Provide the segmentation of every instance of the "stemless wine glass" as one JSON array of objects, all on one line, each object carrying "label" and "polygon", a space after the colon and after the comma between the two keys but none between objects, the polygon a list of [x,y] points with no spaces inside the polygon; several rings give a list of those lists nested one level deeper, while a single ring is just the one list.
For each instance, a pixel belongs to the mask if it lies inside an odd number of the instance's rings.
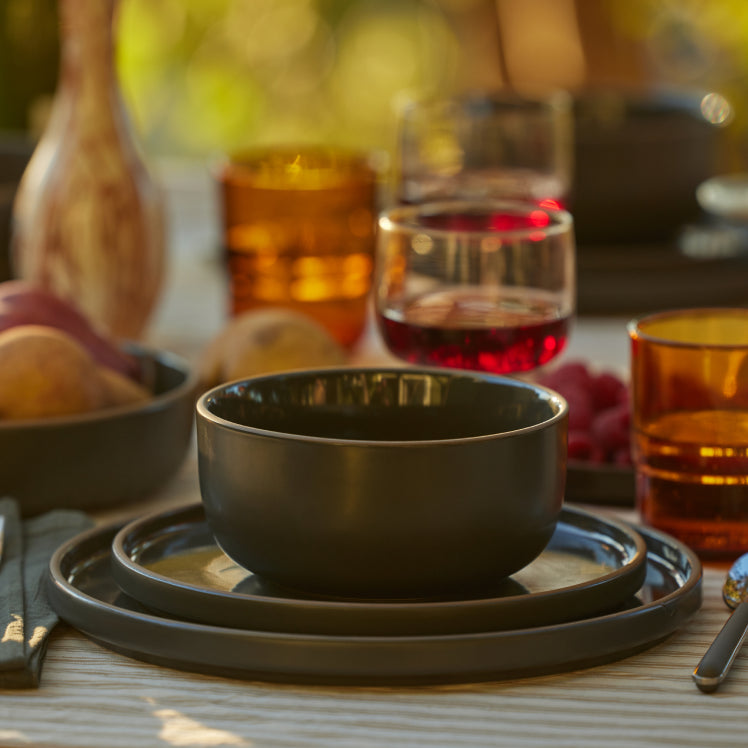
[{"label": "stemless wine glass", "polygon": [[412,204],[451,199],[492,199],[529,201],[553,209],[564,207],[570,189],[573,155],[573,117],[570,95],[558,90],[544,97],[533,98],[505,92],[468,94],[447,99],[428,99],[409,102],[400,112],[394,188],[396,200],[401,203]]},{"label": "stemless wine glass", "polygon": [[572,218],[568,212],[538,207],[530,203],[502,202],[449,201],[385,209],[379,218],[376,281],[376,315],[382,337],[391,353],[411,363],[505,373],[526,372],[549,362],[564,349],[574,311],[575,293],[575,248]]}]

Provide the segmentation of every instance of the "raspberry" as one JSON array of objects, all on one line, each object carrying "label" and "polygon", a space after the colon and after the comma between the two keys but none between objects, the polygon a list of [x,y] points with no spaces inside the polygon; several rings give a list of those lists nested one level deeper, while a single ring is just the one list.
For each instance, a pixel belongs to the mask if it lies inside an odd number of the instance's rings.
[{"label": "raspberry", "polygon": [[577,361],[573,361],[562,365],[546,374],[542,380],[545,385],[553,389],[557,389],[564,386],[571,385],[575,385],[587,390],[592,385],[592,377],[588,368],[583,362]]},{"label": "raspberry", "polygon": [[602,463],[605,459],[605,454],[598,445],[594,443],[588,431],[570,431],[568,435],[568,459],[594,463]]},{"label": "raspberry", "polygon": [[589,431],[595,414],[592,399],[587,391],[577,386],[565,386],[559,393],[567,400],[569,407],[568,427],[570,431]]},{"label": "raspberry", "polygon": [[603,410],[614,406],[621,402],[622,394],[626,389],[622,380],[614,374],[607,372],[603,372],[592,377],[591,386],[592,400],[596,411]]},{"label": "raspberry", "polygon": [[540,376],[540,382],[563,396],[569,404],[568,434],[568,455],[570,459],[592,463],[611,463],[621,465],[631,465],[630,440],[630,392],[623,380],[611,372],[593,373],[583,361],[572,361]]},{"label": "raspberry", "polygon": [[621,447],[612,454],[610,461],[615,465],[627,467],[633,464],[630,446],[626,445],[625,447]]},{"label": "raspberry", "polygon": [[591,428],[592,439],[601,446],[605,452],[611,454],[624,447],[628,448],[630,441],[630,409],[623,404],[600,412],[594,417]]}]

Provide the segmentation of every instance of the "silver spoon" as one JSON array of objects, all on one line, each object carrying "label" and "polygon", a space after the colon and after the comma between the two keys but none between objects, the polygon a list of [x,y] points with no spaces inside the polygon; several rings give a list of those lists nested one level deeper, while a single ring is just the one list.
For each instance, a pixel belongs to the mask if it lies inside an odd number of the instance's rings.
[{"label": "silver spoon", "polygon": [[734,610],[706,652],[691,676],[700,690],[704,692],[712,692],[716,690],[727,675],[742,645],[748,631],[748,554],[744,554],[733,565],[728,572],[723,588],[723,598],[728,607]]}]

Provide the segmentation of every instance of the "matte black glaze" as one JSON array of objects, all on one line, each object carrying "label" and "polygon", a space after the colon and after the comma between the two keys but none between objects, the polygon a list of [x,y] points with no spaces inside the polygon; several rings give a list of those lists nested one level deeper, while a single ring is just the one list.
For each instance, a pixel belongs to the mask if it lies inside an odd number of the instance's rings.
[{"label": "matte black glaze", "polygon": [[550,541],[562,503],[565,479],[567,404],[552,391],[512,379],[469,372],[400,368],[319,370],[262,377],[216,388],[199,398],[197,410],[200,486],[209,524],[223,550],[236,561],[264,578],[291,588],[341,595],[392,597],[481,590],[528,564]]},{"label": "matte black glaze", "polygon": [[559,411],[559,401],[548,392],[514,380],[479,379],[472,375],[403,371],[392,372],[351,370],[343,372],[300,374],[235,383],[214,391],[205,400],[207,412],[239,426],[290,434],[344,440],[385,441],[432,441],[487,436],[536,426],[553,418]]},{"label": "matte black glaze", "polygon": [[111,544],[118,527],[98,528],[60,547],[51,560],[48,592],[51,605],[62,619],[105,646],[131,657],[168,667],[252,680],[336,684],[384,685],[493,680],[551,673],[611,662],[647,648],[669,636],[691,619],[702,603],[702,569],[697,557],[687,548],[668,536],[646,528],[638,529],[647,544],[647,571],[644,585],[635,598],[609,614],[551,626],[442,636],[331,636],[267,632],[191,623],[178,618],[156,615],[123,594],[111,576]]},{"label": "matte black glaze", "polygon": [[646,545],[637,532],[623,524],[576,509],[564,508],[550,543],[537,559],[514,575],[497,583],[485,596],[424,598],[392,601],[300,596],[267,584],[228,559],[215,544],[200,503],[135,519],[118,532],[112,544],[112,576],[123,591],[149,608],[201,623],[264,631],[336,635],[430,635],[504,630],[559,623],[610,611],[634,595],[641,586],[646,572]]}]

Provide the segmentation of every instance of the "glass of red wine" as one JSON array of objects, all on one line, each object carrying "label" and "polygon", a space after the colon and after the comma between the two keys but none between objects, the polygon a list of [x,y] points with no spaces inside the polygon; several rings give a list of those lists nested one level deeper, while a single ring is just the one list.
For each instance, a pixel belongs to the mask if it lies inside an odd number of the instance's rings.
[{"label": "glass of red wine", "polygon": [[375,303],[378,327],[387,347],[395,356],[414,364],[470,369],[503,374],[526,372],[545,365],[561,353],[567,343],[575,300],[575,247],[572,218],[567,211],[549,209],[530,203],[495,201],[482,202],[457,200],[409,206],[396,206],[384,211],[379,217]]},{"label": "glass of red wine", "polygon": [[452,199],[508,199],[534,202],[544,207],[561,208],[565,206],[571,180],[573,153],[573,116],[571,99],[567,93],[558,91],[539,98],[505,92],[468,94],[449,98],[425,99],[408,102],[399,113],[397,138],[395,200],[400,203],[412,204]]}]

